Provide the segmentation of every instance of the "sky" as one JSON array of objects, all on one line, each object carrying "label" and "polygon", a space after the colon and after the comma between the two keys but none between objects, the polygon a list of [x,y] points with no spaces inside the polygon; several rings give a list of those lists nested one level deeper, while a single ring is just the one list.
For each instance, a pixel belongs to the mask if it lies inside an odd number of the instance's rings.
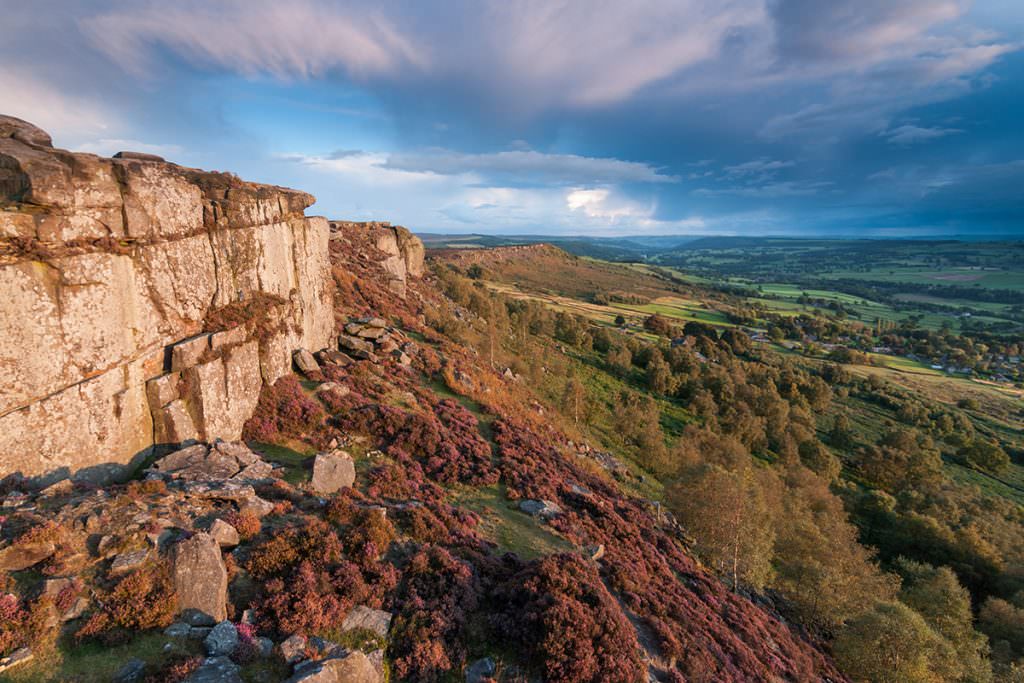
[{"label": "sky", "polygon": [[1024,236],[1024,3],[1019,0],[497,0],[399,1],[259,0],[0,0],[0,112],[29,120],[51,132],[58,147],[107,155],[123,150],[152,152],[183,165],[234,172],[250,180],[300,188],[319,198],[311,213],[352,220],[390,220],[420,232],[581,235],[627,235]]}]

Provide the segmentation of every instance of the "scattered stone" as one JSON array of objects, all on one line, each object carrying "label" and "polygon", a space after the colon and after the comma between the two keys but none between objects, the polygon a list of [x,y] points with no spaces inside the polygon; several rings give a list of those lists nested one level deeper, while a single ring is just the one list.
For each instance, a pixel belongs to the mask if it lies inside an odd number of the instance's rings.
[{"label": "scattered stone", "polygon": [[134,551],[122,553],[116,556],[110,568],[109,575],[113,577],[124,575],[138,568],[144,564],[149,556],[149,549],[142,549]]},{"label": "scattered stone", "polygon": [[177,606],[187,622],[193,625],[208,625],[224,621],[226,617],[227,584],[228,579],[218,543],[209,533],[199,533],[175,545],[173,554],[174,580],[178,602]]},{"label": "scattered stone", "polygon": [[544,519],[547,519],[561,514],[562,510],[556,503],[548,500],[524,500],[519,503],[519,509],[526,514]]},{"label": "scattered stone", "polygon": [[52,556],[56,551],[56,545],[51,542],[37,542],[35,543],[17,543],[0,551],[0,570],[11,571],[20,571],[33,566]]},{"label": "scattered stone", "polygon": [[33,654],[30,648],[24,647],[16,650],[8,656],[0,659],[0,673],[20,664],[23,664],[33,659]]},{"label": "scattered stone", "polygon": [[279,648],[282,656],[288,664],[294,664],[304,659],[307,640],[303,635],[296,634],[289,637],[280,644]]},{"label": "scattered stone", "polygon": [[330,364],[346,367],[356,362],[351,357],[339,350],[335,349],[324,349],[316,354],[317,360],[323,364]]},{"label": "scattered stone", "polygon": [[175,622],[162,631],[165,636],[176,638],[184,638],[189,637],[192,628],[189,624],[182,622]]},{"label": "scattered stone", "polygon": [[584,548],[584,554],[590,559],[596,561],[604,557],[605,553],[605,546],[601,543],[596,545],[589,545]]},{"label": "scattered stone", "polygon": [[208,657],[198,669],[186,679],[186,683],[244,683],[239,674],[240,668],[227,657]]},{"label": "scattered stone", "polygon": [[392,614],[386,611],[374,609],[360,605],[352,608],[346,616],[341,627],[342,632],[358,629],[365,629],[373,632],[383,638],[387,637],[392,619]]},{"label": "scattered stone", "polygon": [[230,621],[225,620],[217,624],[211,631],[204,640],[204,645],[209,655],[214,657],[219,656],[230,656],[238,646],[239,639],[237,629]]},{"label": "scattered stone", "polygon": [[293,359],[296,367],[304,374],[308,376],[314,373],[320,372],[320,367],[313,355],[307,349],[298,349],[293,354]]},{"label": "scattered stone", "polygon": [[134,658],[129,660],[126,664],[119,669],[114,678],[115,683],[135,683],[142,680],[145,672],[146,662],[138,658]]},{"label": "scattered stone", "polygon": [[349,351],[353,356],[358,357],[358,354],[367,354],[372,355],[374,350],[373,343],[350,335],[342,334],[339,337],[339,343],[340,347]]},{"label": "scattered stone", "polygon": [[342,656],[334,657],[317,662],[305,667],[288,679],[288,683],[379,683],[382,679],[365,654],[355,651]]},{"label": "scattered stone", "polygon": [[271,657],[273,653],[274,643],[270,638],[264,637],[258,637],[256,640],[259,650],[261,658],[267,658]]},{"label": "scattered stone", "polygon": [[41,490],[39,495],[44,498],[50,498],[70,494],[73,490],[74,486],[72,481],[69,479],[63,479]]},{"label": "scattered stone", "polygon": [[236,529],[230,524],[219,518],[214,520],[210,528],[209,533],[217,542],[221,548],[229,548],[237,546],[240,542],[240,538]]},{"label": "scattered stone", "polygon": [[379,317],[365,317],[357,320],[358,323],[373,328],[387,328],[387,321]]},{"label": "scattered stone", "polygon": [[342,450],[335,450],[328,453],[319,453],[315,456],[311,484],[312,489],[319,494],[326,494],[333,493],[343,488],[352,486],[355,480],[355,468],[351,456]]},{"label": "scattered stone", "polygon": [[491,657],[486,657],[477,660],[470,665],[465,670],[465,679],[466,683],[482,683],[486,680],[492,678],[496,671],[496,665],[494,661]]},{"label": "scattered stone", "polygon": [[412,364],[412,358],[405,353],[401,351],[396,350],[392,353],[392,357],[400,364],[404,366],[408,366]]},{"label": "scattered stone", "polygon": [[190,482],[207,481],[211,482],[228,481],[257,481],[272,478],[273,466],[253,452],[243,443],[217,441],[212,447],[200,443],[176,451],[155,462],[150,471],[165,478]]}]

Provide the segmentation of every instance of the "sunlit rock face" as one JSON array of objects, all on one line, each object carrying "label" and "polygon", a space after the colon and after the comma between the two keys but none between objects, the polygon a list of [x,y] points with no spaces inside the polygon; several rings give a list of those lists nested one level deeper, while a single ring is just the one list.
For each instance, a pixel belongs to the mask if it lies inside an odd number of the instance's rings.
[{"label": "sunlit rock face", "polygon": [[333,334],[332,293],[328,259],[329,226],[325,219],[303,214],[315,199],[307,193],[243,181],[230,174],[184,168],[150,155],[124,153],[108,158],[56,149],[45,132],[17,118],[0,116],[0,353],[0,474],[111,476],[161,443],[239,438],[244,421],[250,416],[262,385],[289,371],[293,349],[326,347]]}]

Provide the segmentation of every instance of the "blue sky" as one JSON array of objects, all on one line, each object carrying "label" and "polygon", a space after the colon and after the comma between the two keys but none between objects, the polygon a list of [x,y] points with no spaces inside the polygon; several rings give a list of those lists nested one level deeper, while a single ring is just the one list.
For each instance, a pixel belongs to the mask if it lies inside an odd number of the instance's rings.
[{"label": "blue sky", "polygon": [[282,0],[36,0],[4,6],[0,32],[0,110],[46,127],[63,148],[109,154],[125,149],[154,152],[185,165],[236,172],[249,179],[301,188],[319,197],[313,211],[335,218],[392,220],[419,231],[615,235],[660,234],[811,234],[859,236],[1024,235],[1024,3],[1014,0],[726,0],[361,2]]}]

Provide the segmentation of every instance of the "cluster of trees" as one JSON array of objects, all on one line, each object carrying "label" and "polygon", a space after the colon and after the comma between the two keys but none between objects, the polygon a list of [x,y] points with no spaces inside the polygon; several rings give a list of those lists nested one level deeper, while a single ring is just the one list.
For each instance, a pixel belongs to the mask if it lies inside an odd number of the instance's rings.
[{"label": "cluster of trees", "polygon": [[[631,456],[667,484],[666,500],[696,540],[702,557],[734,587],[771,591],[782,599],[779,607],[810,628],[835,639],[837,654],[849,672],[871,680],[991,680],[993,667],[1002,676],[1016,675],[1021,641],[1020,622],[990,615],[1018,615],[1017,591],[1024,587],[1024,553],[1017,547],[1024,521],[1018,506],[952,483],[943,472],[942,451],[982,471],[1000,472],[1009,459],[999,444],[975,432],[971,419],[961,410],[936,405],[874,380],[857,380],[836,363],[812,368],[750,347],[747,336],[695,324],[680,329],[656,315],[644,327],[665,340],[652,343],[528,301],[510,301],[479,288],[467,290],[456,273],[443,273],[451,297],[488,321],[486,328],[500,339],[503,357],[520,369],[580,430]],[[891,417],[878,436],[851,422],[847,402],[876,405]],[[834,321],[798,316],[786,335],[815,330],[822,337],[850,332]],[[866,655],[890,640],[897,641],[883,659]],[[473,325],[463,324],[464,341],[474,343]],[[552,344],[561,344],[565,354],[551,354]],[[1010,624],[999,631],[994,620]]]}]

